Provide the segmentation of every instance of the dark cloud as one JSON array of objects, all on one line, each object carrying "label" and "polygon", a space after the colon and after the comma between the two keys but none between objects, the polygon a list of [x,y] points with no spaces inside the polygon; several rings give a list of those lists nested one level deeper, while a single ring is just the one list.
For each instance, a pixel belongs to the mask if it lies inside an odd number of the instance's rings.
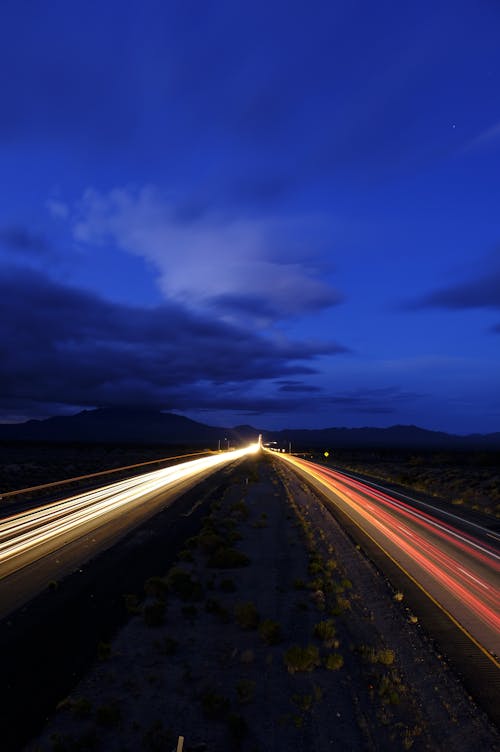
[{"label": "dark cloud", "polygon": [[[277,285],[275,297],[267,297],[262,294],[226,294],[215,296],[209,301],[212,309],[222,315],[228,314],[248,316],[252,318],[272,321],[296,315],[306,310],[312,313],[338,305],[343,299],[341,294],[334,288],[321,287],[313,288],[309,294],[304,293],[301,299],[292,295],[288,296],[284,295]],[[322,345],[327,348],[323,352],[348,352],[347,348],[336,343]],[[306,280],[304,280],[304,288],[306,288]]]},{"label": "dark cloud", "polygon": [[256,384],[283,377],[314,373],[314,358],[321,353],[342,351],[340,347],[309,342],[275,341],[242,328],[195,314],[176,304],[167,304],[153,308],[143,308],[109,302],[92,294],[51,281],[41,274],[23,269],[9,269],[2,277],[0,284],[0,355],[2,362],[0,389],[3,399],[19,405],[24,402],[85,406],[135,404],[152,404],[168,409],[232,408],[252,411],[289,409],[294,401],[250,396]]},{"label": "dark cloud", "polygon": [[49,246],[45,238],[41,235],[32,232],[21,226],[15,225],[0,227],[0,244],[13,252],[21,254],[44,254],[49,250]]},{"label": "dark cloud", "polygon": [[491,273],[461,284],[449,286],[433,292],[406,306],[411,309],[417,309],[433,307],[454,310],[477,308],[500,308],[500,266],[490,272]]},{"label": "dark cloud", "polygon": [[314,393],[322,391],[321,387],[304,383],[299,381],[279,381],[279,391],[288,392],[293,392]]}]

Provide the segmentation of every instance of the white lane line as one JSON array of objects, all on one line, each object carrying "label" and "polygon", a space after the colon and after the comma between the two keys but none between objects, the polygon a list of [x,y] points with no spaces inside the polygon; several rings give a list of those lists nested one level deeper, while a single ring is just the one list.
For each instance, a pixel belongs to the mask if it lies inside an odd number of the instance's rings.
[{"label": "white lane line", "polygon": [[461,572],[486,589],[489,590],[489,587],[486,585],[480,580],[471,574],[466,570],[459,566],[458,568]]},{"label": "white lane line", "polygon": [[372,486],[380,489],[389,495],[396,494],[396,495],[427,507],[433,510],[453,518],[458,521],[477,528],[495,540],[500,541],[500,534],[493,533],[483,526],[468,520],[445,510],[443,510],[428,503],[376,483],[372,481],[369,481],[358,476],[340,470],[336,470],[338,473],[359,481],[369,486]]},{"label": "white lane line", "polygon": [[[428,524],[458,539],[484,553],[493,559],[500,560],[500,556],[492,551],[485,548],[476,542],[464,537],[457,532],[449,528],[444,526],[446,523],[441,524],[437,521],[422,516],[416,508],[409,509],[401,506],[402,502],[396,497],[405,495],[397,493],[396,496],[391,496],[391,493],[396,493],[385,489],[385,495],[388,496],[392,504],[401,510],[406,512]],[[387,503],[387,499],[377,496],[383,503]],[[405,498],[409,499],[418,503],[424,504],[424,502],[419,502],[416,500],[406,496]],[[364,481],[359,480],[355,477],[350,478],[364,484]],[[366,483],[367,488],[370,488],[372,484]],[[428,508],[435,509],[432,506],[427,504]],[[361,491],[361,493],[368,493],[365,491]],[[461,519],[452,514],[457,519]],[[359,493],[359,489],[356,489]]]},{"label": "white lane line", "polygon": [[396,526],[403,532],[410,537],[414,537],[413,533],[411,533],[408,529],[403,526],[399,525]]}]

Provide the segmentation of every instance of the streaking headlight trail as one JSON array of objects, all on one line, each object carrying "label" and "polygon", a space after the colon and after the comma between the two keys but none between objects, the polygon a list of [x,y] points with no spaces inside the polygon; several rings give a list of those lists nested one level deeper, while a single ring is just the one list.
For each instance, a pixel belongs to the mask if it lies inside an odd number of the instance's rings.
[{"label": "streaking headlight trail", "polygon": [[182,463],[111,484],[100,488],[8,517],[0,521],[0,580],[20,567],[33,562],[48,551],[56,549],[70,540],[74,540],[105,523],[116,515],[126,515],[131,504],[146,503],[152,494],[165,490],[182,481],[209,473],[223,466],[259,450],[260,444],[256,443],[242,449],[230,451]]}]

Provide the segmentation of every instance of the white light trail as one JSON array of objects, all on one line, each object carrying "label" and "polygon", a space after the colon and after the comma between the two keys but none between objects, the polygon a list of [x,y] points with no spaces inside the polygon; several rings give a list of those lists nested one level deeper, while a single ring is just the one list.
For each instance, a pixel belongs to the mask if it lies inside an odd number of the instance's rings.
[{"label": "white light trail", "polygon": [[94,528],[109,520],[110,516],[127,513],[127,506],[142,499],[146,502],[151,493],[158,492],[183,480],[209,472],[259,450],[260,442],[247,447],[182,463],[111,484],[100,488],[8,517],[0,522],[0,578],[11,572],[2,573],[1,566],[22,554],[33,553],[33,561],[37,558],[36,549],[48,543],[53,543],[54,550],[62,536],[67,543],[68,533],[73,540],[88,530],[89,525]]}]

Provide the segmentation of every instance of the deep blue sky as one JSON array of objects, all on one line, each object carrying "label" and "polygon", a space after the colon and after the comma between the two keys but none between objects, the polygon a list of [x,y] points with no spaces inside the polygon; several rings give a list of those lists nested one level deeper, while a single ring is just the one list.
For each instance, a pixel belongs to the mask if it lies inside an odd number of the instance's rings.
[{"label": "deep blue sky", "polygon": [[404,3],[347,0],[316,2],[76,2],[3,0],[0,12],[0,171],[2,186],[0,209],[0,421],[15,421],[115,404],[156,405],[208,423],[230,425],[247,422],[264,428],[387,425],[404,422],[458,433],[500,431],[500,5],[494,0]]}]

